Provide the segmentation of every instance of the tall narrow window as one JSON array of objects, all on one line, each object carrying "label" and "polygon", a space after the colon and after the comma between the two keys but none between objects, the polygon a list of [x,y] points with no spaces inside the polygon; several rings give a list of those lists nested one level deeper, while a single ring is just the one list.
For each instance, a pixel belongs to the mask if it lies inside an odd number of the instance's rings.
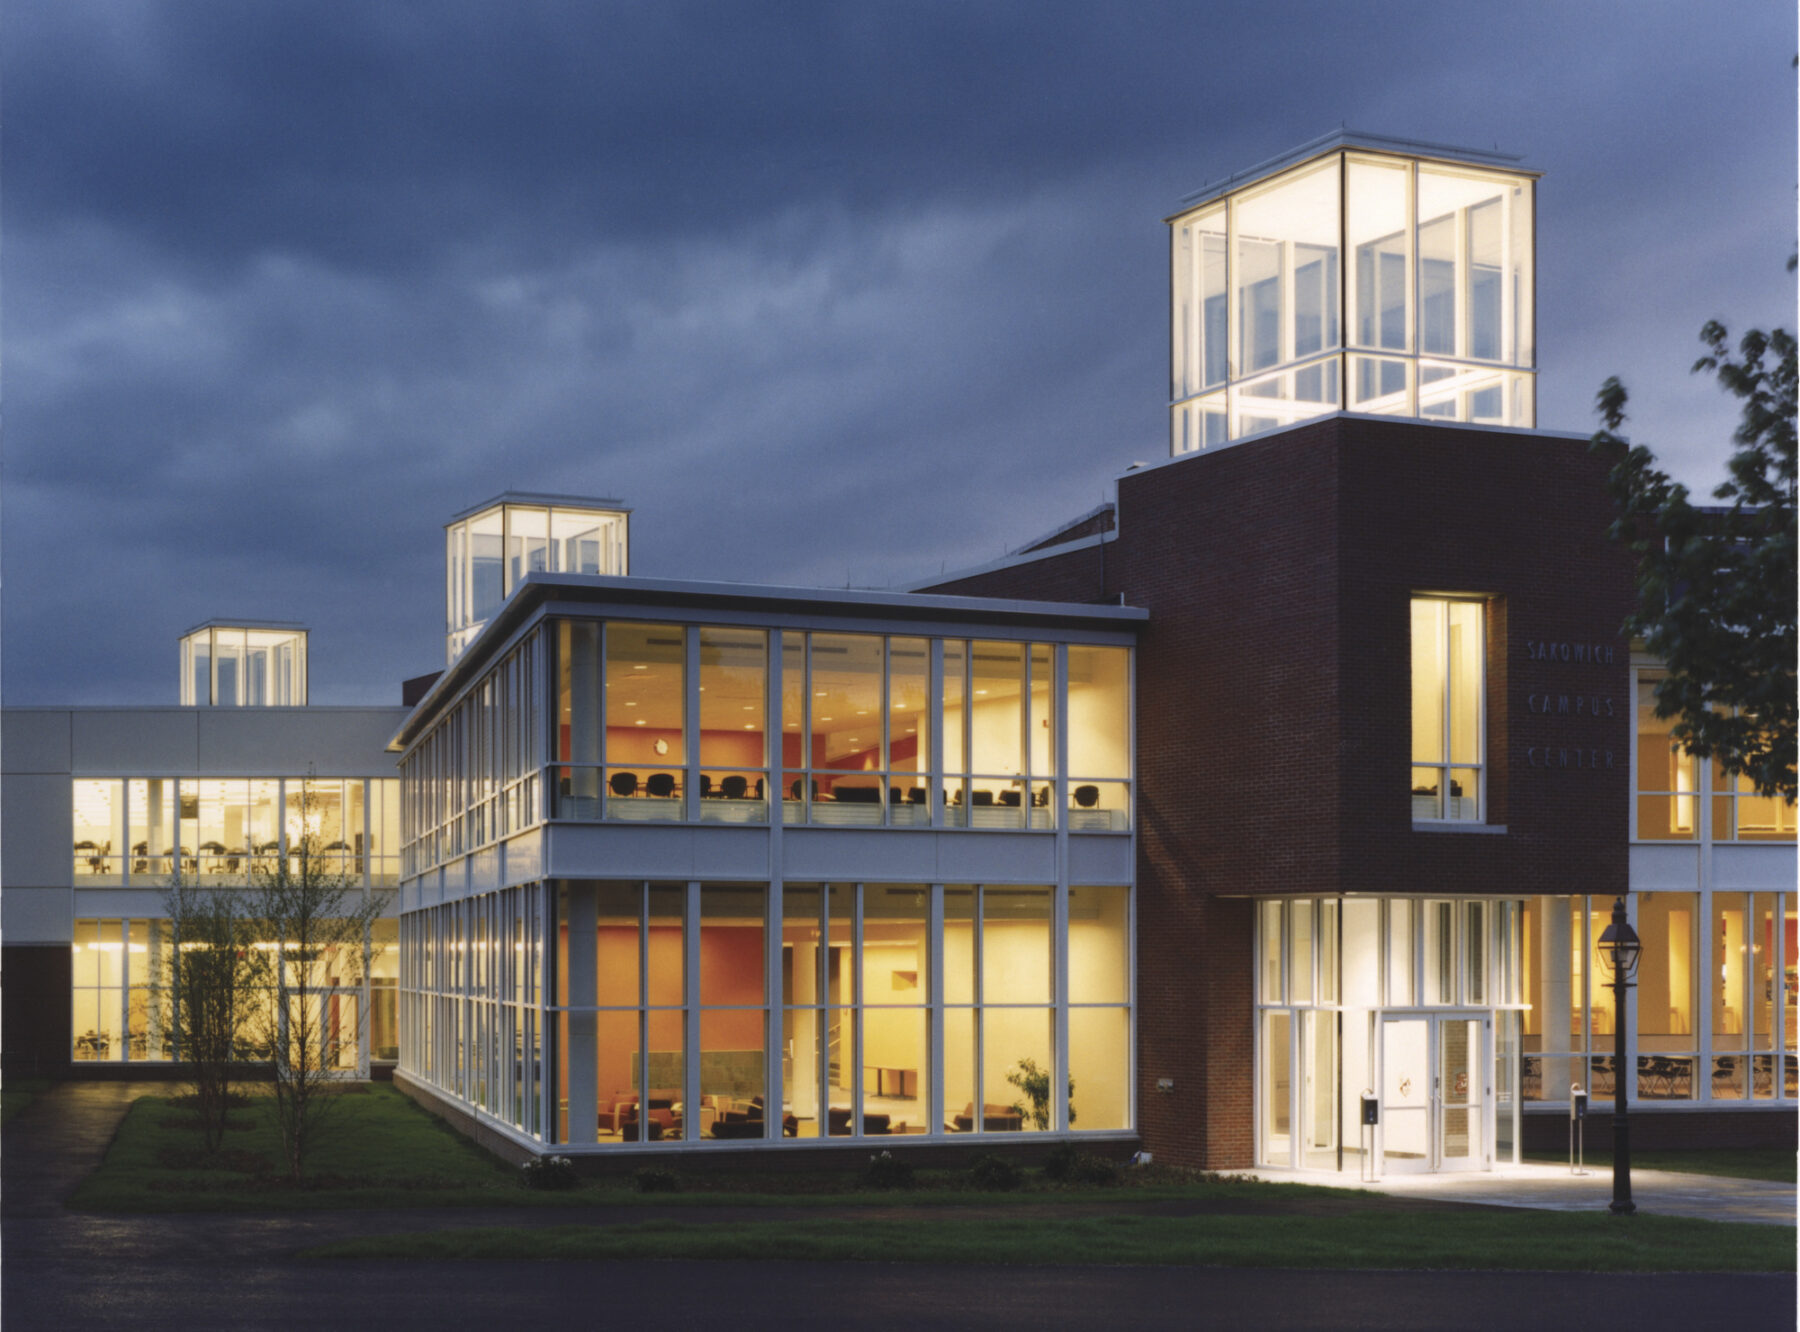
[{"label": "tall narrow window", "polygon": [[1479,821],[1482,817],[1484,639],[1481,602],[1416,597],[1411,603],[1412,807],[1414,820]]}]

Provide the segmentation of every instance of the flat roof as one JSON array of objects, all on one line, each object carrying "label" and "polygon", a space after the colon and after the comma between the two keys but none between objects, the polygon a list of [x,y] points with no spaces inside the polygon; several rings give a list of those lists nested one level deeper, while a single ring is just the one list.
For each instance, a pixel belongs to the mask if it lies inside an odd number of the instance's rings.
[{"label": "flat roof", "polygon": [[508,490],[480,504],[458,512],[447,521],[446,526],[503,504],[512,505],[602,510],[628,513],[632,510],[620,500],[612,498],[515,491]]},{"label": "flat roof", "polygon": [[1054,626],[1135,634],[1150,614],[1140,607],[852,589],[830,589],[704,581],[532,572],[524,579],[464,652],[441,674],[389,742],[389,750],[401,750],[436,709],[484,667],[491,647],[506,640],[539,606],[549,602],[583,602],[689,611],[727,611],[777,617],[829,616],[909,622],[945,622],[1038,628]]},{"label": "flat roof", "polygon": [[1543,171],[1524,165],[1520,156],[1493,151],[1375,134],[1341,128],[1201,187],[1181,198],[1179,208],[1163,220],[1170,222],[1215,199],[1318,156],[1344,148],[1356,149],[1474,166],[1538,178]]},{"label": "flat roof", "polygon": [[214,628],[231,628],[310,633],[309,627],[302,623],[253,619],[214,618],[195,624],[178,636],[184,638],[203,629]]}]

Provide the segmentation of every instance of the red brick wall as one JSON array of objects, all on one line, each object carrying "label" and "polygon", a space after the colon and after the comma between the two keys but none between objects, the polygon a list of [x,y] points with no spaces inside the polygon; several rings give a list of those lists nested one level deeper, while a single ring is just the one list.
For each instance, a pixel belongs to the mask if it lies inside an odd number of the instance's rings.
[{"label": "red brick wall", "polygon": [[[1117,538],[1100,547],[960,580],[938,590],[1012,597],[1127,601],[1152,613],[1137,654],[1140,1129],[1146,1146],[1164,1160],[1221,1169],[1252,1164],[1253,916],[1245,895],[1614,893],[1625,890],[1630,706],[1627,644],[1616,634],[1630,600],[1630,563],[1604,536],[1611,515],[1602,468],[1579,440],[1388,421],[1335,418],[1120,478]],[[1420,591],[1490,596],[1487,707],[1489,824],[1506,832],[1415,832],[1410,805],[1410,598]],[[1534,749],[1612,751],[1613,767],[1552,769],[1528,763]],[[1610,664],[1526,657],[1526,641],[1610,647]],[[1600,716],[1533,712],[1539,696],[1601,699]]]}]

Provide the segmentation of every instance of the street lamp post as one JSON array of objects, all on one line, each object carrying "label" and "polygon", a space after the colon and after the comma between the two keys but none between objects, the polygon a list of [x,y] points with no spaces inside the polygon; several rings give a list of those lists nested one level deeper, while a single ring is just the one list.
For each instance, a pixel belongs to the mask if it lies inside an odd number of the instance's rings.
[{"label": "street lamp post", "polygon": [[1641,943],[1628,921],[1624,898],[1621,894],[1615,901],[1610,923],[1603,932],[1599,941],[1601,958],[1612,976],[1615,1040],[1614,1067],[1615,1095],[1614,1118],[1613,1196],[1609,1209],[1613,1214],[1624,1215],[1637,1211],[1631,1195],[1626,1050],[1626,999],[1641,955]]}]

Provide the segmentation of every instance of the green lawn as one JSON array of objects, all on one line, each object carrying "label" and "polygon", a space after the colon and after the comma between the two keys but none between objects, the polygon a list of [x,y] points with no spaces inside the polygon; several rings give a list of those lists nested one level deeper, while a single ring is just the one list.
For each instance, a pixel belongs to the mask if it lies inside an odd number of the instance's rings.
[{"label": "green lawn", "polygon": [[21,1078],[15,1077],[8,1080],[5,1086],[0,1088],[0,1125],[4,1124],[33,1101],[36,1096],[49,1089],[53,1082],[47,1078]]},{"label": "green lawn", "polygon": [[[1790,1183],[1796,1183],[1796,1153],[1790,1150],[1778,1148],[1730,1148],[1726,1149],[1633,1150],[1631,1154],[1633,1168]],[[1596,1172],[1609,1172],[1613,1168],[1610,1147],[1595,1148],[1590,1146],[1584,1157],[1586,1168]],[[1534,1162],[1568,1163],[1567,1151],[1560,1153],[1528,1153],[1527,1159]]]},{"label": "green lawn", "polygon": [[169,1097],[141,1097],[129,1111],[101,1167],[80,1186],[70,1203],[80,1210],[120,1212],[319,1210],[441,1206],[704,1206],[883,1207],[903,1198],[910,1205],[949,1207],[984,1202],[1061,1204],[1129,1196],[1137,1200],[1186,1199],[1355,1198],[1353,1191],[1228,1179],[1160,1167],[1123,1173],[1120,1185],[1108,1188],[1061,1186],[1027,1170],[1025,1192],[983,1193],[970,1188],[964,1170],[919,1171],[918,1188],[901,1194],[864,1188],[856,1171],[719,1170],[699,1161],[646,1163],[678,1175],[681,1193],[639,1193],[630,1172],[584,1181],[572,1191],[546,1192],[522,1188],[516,1168],[505,1166],[386,1085],[365,1085],[339,1101],[332,1135],[318,1147],[308,1184],[297,1188],[281,1177],[281,1149],[264,1090],[252,1090],[250,1105],[234,1112],[226,1143],[217,1158],[204,1155],[197,1131]]},{"label": "green lawn", "polygon": [[335,1104],[327,1139],[319,1145],[309,1185],[297,1189],[283,1178],[282,1151],[266,1089],[252,1089],[248,1106],[233,1111],[224,1146],[216,1157],[207,1157],[191,1118],[168,1097],[144,1097],[133,1103],[101,1167],[78,1188],[70,1205],[83,1210],[137,1212],[319,1209],[503,1202],[522,1193],[512,1171],[387,1086],[360,1086]]},{"label": "green lawn", "polygon": [[721,1259],[1029,1264],[1205,1265],[1242,1267],[1630,1271],[1793,1271],[1794,1233],[1785,1227],[1719,1223],[1657,1216],[1474,1209],[1451,1211],[1402,1208],[1345,1212],[1340,1215],[1132,1215],[1074,1216],[1030,1208],[1018,1217],[899,1219],[869,1217],[692,1224],[661,1219],[630,1226],[458,1230],[338,1241],[305,1251],[312,1258],[470,1260],[500,1259],[565,1260]]}]

